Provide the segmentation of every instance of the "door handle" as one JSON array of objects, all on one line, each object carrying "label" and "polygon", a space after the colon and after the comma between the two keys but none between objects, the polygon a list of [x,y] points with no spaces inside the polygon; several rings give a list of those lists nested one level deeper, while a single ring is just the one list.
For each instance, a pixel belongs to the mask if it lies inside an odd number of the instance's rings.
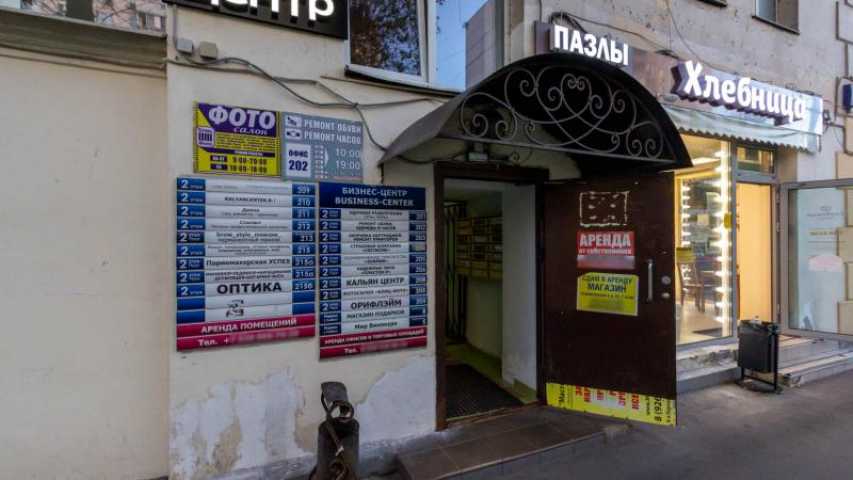
[{"label": "door handle", "polygon": [[649,259],[646,261],[647,265],[647,303],[652,303],[654,299],[654,259]]}]

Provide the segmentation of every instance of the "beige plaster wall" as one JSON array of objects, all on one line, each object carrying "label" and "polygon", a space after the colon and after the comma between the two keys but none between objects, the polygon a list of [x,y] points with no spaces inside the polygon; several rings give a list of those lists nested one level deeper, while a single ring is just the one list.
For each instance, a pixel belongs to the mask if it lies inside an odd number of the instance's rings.
[{"label": "beige plaster wall", "polygon": [[0,49],[0,155],[4,165],[0,183],[0,302],[3,306],[3,331],[0,346],[0,478],[125,479],[134,480],[158,477],[167,474],[168,406],[168,329],[174,294],[169,280],[173,261],[169,241],[168,182],[164,136],[166,84],[162,72],[136,73],[108,65],[81,62]]}]

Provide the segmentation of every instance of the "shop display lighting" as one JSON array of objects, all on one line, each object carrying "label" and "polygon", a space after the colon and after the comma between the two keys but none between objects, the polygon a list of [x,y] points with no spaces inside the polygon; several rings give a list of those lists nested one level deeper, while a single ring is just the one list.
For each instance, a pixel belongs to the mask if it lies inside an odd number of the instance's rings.
[{"label": "shop display lighting", "polygon": [[725,150],[721,149],[713,155],[720,159],[720,166],[714,170],[719,174],[719,180],[714,182],[715,186],[719,188],[720,193],[719,202],[719,209],[714,216],[720,220],[720,225],[713,230],[719,234],[719,239],[711,244],[720,249],[717,259],[719,263],[719,269],[716,273],[720,280],[721,286],[716,289],[720,298],[715,304],[720,314],[715,318],[717,322],[725,326],[730,318],[731,305],[730,296],[730,270],[729,265],[731,260],[730,247],[730,231],[724,221],[729,211],[731,201],[729,175],[729,156]]}]

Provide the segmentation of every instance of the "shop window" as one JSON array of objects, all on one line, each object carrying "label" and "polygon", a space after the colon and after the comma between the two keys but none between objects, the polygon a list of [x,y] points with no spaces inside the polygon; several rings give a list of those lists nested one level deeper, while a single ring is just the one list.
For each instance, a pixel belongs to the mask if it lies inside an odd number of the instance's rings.
[{"label": "shop window", "polygon": [[350,6],[350,64],[358,72],[390,80],[423,84],[446,89],[462,90],[486,77],[499,68],[502,58],[503,0],[352,0]]},{"label": "shop window", "polygon": [[763,20],[777,26],[794,31],[798,31],[798,0],[756,0],[756,18]]},{"label": "shop window", "polygon": [[160,15],[143,12],[138,12],[138,24],[141,29],[153,31],[165,31],[165,17]]},{"label": "shop window", "polygon": [[788,255],[787,268],[787,327],[792,330],[818,332],[822,334],[841,335],[853,335],[853,183],[846,181],[831,181],[783,187],[784,203],[783,220],[788,226],[785,247]]},{"label": "shop window", "polygon": [[721,140],[684,135],[684,140],[694,164],[694,168],[676,173],[676,297],[677,303],[676,312],[678,343],[684,344],[730,337],[732,333],[732,281],[731,260],[732,244],[730,144]]},{"label": "shop window", "polygon": [[763,149],[756,147],[740,145],[736,147],[735,154],[738,170],[743,171],[756,172],[766,174],[774,174],[774,152],[771,150]]},{"label": "shop window", "polygon": [[[24,0],[12,2],[9,6],[47,15],[66,17],[89,21],[103,25],[107,25],[136,30],[155,31],[161,32],[165,30],[165,22],[166,6],[159,0]],[[0,5],[7,6],[4,1],[0,0]]]}]

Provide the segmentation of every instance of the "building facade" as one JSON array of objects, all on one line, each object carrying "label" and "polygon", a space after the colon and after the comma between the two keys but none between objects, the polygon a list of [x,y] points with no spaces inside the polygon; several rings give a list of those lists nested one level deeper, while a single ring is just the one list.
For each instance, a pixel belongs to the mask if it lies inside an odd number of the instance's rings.
[{"label": "building facade", "polygon": [[[461,364],[510,395],[509,405],[539,403],[668,424],[675,422],[676,354],[736,349],[738,321],[755,319],[776,322],[791,336],[843,341],[853,334],[847,186],[853,186],[853,149],[843,99],[853,38],[853,8],[843,2],[666,0],[662,1],[400,0],[250,4],[181,0],[166,6],[166,23],[142,32],[70,20],[22,11],[22,4],[0,9],[0,68],[3,144],[10,168],[3,178],[8,232],[2,295],[15,321],[2,342],[3,425],[0,477],[228,479],[274,466],[289,477],[307,473],[314,463],[322,381],[344,381],[361,423],[362,458],[381,459],[410,441],[472,413],[452,403]],[[182,318],[182,305],[212,297],[181,295],[181,259],[183,206],[242,207],[246,204],[209,203],[221,190],[200,198],[179,180],[199,179],[259,201],[283,185],[311,185],[312,233],[323,238],[323,210],[358,219],[361,214],[324,206],[324,192],[339,192],[329,177],[387,188],[387,195],[423,195],[406,228],[410,241],[371,252],[390,258],[406,243],[412,275],[405,322],[373,332],[401,331],[410,337],[348,345],[343,308],[321,295],[347,295],[347,287],[323,288],[323,242],[315,241],[313,272],[310,333],[293,338],[243,336],[230,347],[225,336],[184,336]],[[222,122],[235,127],[268,112],[278,120],[273,141],[255,138],[239,147],[206,144]],[[567,401],[575,389],[611,389],[626,398],[663,405],[651,415]],[[355,152],[332,173],[299,174],[300,158],[323,164],[339,152]],[[362,133],[357,141],[306,133],[309,124]],[[577,106],[567,92],[589,95],[580,112],[556,118]],[[229,132],[264,138],[263,128]],[[259,331],[296,332],[279,324]],[[531,84],[545,86],[535,104]],[[348,249],[342,228],[337,254]],[[286,321],[302,321],[292,306]],[[582,207],[605,212],[606,222]],[[292,16],[272,15],[273,4]],[[334,350],[336,340],[354,349]]]}]

